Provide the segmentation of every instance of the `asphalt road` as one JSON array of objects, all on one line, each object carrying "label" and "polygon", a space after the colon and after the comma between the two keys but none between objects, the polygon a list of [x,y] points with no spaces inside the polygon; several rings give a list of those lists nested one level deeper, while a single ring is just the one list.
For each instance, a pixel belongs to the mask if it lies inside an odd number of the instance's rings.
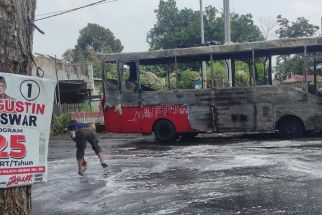
[{"label": "asphalt road", "polygon": [[88,145],[86,152],[86,158],[89,164],[85,176],[81,177],[77,173],[74,143],[67,140],[51,140],[49,152],[49,178],[47,183],[34,185],[32,193],[33,205],[33,214],[40,215],[66,215],[75,214],[80,215],[119,214],[322,214],[322,142],[320,137],[305,138],[292,141],[283,141],[270,137],[247,136],[241,139],[203,136],[191,142],[181,141],[175,144],[167,145],[155,143],[152,136],[119,136],[103,135],[99,141],[104,149],[109,166],[108,171],[104,171],[100,166],[97,158]]}]

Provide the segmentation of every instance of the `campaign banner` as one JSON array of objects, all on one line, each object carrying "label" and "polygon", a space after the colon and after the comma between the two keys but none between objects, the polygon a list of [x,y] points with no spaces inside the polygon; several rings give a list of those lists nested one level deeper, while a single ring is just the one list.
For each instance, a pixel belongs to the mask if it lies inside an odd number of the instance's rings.
[{"label": "campaign banner", "polygon": [[14,187],[28,185],[38,182],[43,182],[47,181],[47,166],[48,146],[54,98],[56,83],[55,81],[35,77],[3,73],[0,72],[0,188]]}]

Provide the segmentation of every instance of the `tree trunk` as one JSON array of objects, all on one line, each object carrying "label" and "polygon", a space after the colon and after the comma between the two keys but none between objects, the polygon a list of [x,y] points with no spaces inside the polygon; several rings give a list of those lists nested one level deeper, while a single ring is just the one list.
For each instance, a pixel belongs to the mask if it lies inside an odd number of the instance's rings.
[{"label": "tree trunk", "polygon": [[27,186],[19,187],[12,188],[2,189],[0,189],[0,214],[7,215],[31,215],[32,213],[31,192],[31,185]]},{"label": "tree trunk", "polygon": [[0,71],[21,74],[31,74],[32,58],[33,31],[34,29],[32,25],[34,18],[36,4],[36,0],[1,0],[0,3]]},{"label": "tree trunk", "polygon": [[[36,0],[1,0],[0,3],[0,72],[4,72],[21,74],[30,75],[32,67],[32,55],[33,33],[34,29],[32,24],[34,20],[36,4]],[[31,196],[31,186],[23,186],[14,188],[0,189],[0,214],[7,215],[29,215],[32,213]]]}]

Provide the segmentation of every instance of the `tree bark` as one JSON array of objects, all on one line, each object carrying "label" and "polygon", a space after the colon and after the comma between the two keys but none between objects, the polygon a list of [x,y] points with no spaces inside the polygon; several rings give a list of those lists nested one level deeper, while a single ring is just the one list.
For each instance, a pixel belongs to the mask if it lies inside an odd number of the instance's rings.
[{"label": "tree bark", "polygon": [[[0,3],[0,72],[14,73],[27,75],[31,75],[32,63],[32,54],[33,34],[34,28],[32,24],[34,20],[35,16],[36,0],[1,0]],[[13,188],[0,189],[0,215],[29,215],[32,213],[31,194],[31,186],[25,186]]]},{"label": "tree bark", "polygon": [[34,29],[32,24],[34,20],[35,9],[36,5],[36,0],[1,0],[0,3],[0,71],[21,74],[26,74],[30,75],[31,73],[33,34]]},{"label": "tree bark", "polygon": [[31,191],[31,185],[27,186],[19,187],[12,188],[2,189],[0,189],[0,214],[7,215],[31,215],[32,213]]}]

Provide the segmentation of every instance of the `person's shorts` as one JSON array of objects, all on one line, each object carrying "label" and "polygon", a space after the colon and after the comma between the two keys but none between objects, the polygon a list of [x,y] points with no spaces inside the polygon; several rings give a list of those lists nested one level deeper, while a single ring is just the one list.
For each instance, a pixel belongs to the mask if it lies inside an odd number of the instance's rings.
[{"label": "person's shorts", "polygon": [[98,142],[95,131],[90,127],[88,128],[83,128],[79,129],[77,134],[76,139],[75,137],[77,151],[76,154],[77,159],[82,159],[84,156],[85,149],[87,144],[87,141],[91,144],[92,148],[96,154],[97,154],[103,151],[102,150],[98,143]]}]

